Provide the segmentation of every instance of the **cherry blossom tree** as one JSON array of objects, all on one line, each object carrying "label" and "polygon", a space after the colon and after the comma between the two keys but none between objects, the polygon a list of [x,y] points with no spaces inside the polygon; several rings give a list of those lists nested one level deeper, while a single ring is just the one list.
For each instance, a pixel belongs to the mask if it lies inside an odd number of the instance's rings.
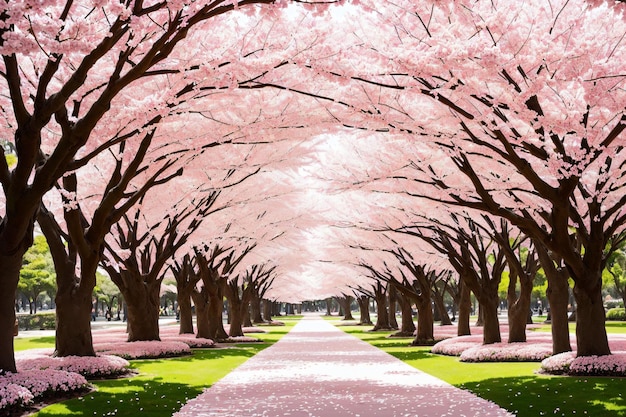
[{"label": "cherry blossom tree", "polygon": [[[376,13],[364,14],[358,23],[364,28],[375,26],[388,29],[374,32],[354,31],[363,41],[358,67],[351,61],[329,65],[323,76],[355,81],[359,88],[338,89],[329,99],[346,103],[344,110],[338,109],[334,115],[345,124],[374,132],[388,131],[405,138],[405,174],[388,171],[387,175],[414,179],[414,183],[395,186],[416,197],[433,199],[444,204],[469,207],[502,217],[561,259],[573,281],[577,307],[577,354],[581,356],[610,354],[604,325],[601,276],[608,255],[623,241],[625,217],[623,131],[626,126],[626,96],[623,89],[626,22],[623,3],[574,1],[547,2],[540,0],[521,3],[468,1],[419,3],[405,1],[381,4]],[[354,108],[363,109],[356,118]],[[318,66],[310,72],[323,73]]]},{"label": "cherry blossom tree", "polygon": [[[4,275],[0,281],[0,292],[3,298],[0,331],[0,370],[15,371],[11,334],[14,318],[11,307],[18,279],[22,255],[32,243],[33,229],[42,196],[65,174],[85,165],[98,153],[121,141],[135,129],[145,129],[159,122],[168,108],[196,94],[208,78],[212,88],[236,85],[238,76],[248,78],[244,69],[236,75],[223,68],[237,61],[227,49],[232,43],[219,44],[221,37],[211,36],[217,43],[209,46],[201,40],[185,44],[194,45],[204,54],[198,54],[193,47],[183,51],[180,47],[197,26],[228,39],[233,33],[218,27],[243,28],[230,24],[229,17],[235,10],[264,11],[249,5],[274,3],[270,0],[159,3],[149,4],[139,1],[116,3],[95,1],[84,4],[62,1],[39,3],[17,0],[0,4],[0,17],[3,23],[0,34],[1,72],[6,93],[0,97],[3,136],[14,142],[18,163],[12,169],[0,158],[3,195],[2,229],[0,233],[0,265]],[[147,85],[158,86],[149,96],[145,93]],[[174,74],[180,75],[180,81],[173,81]],[[238,58],[242,49],[234,48]],[[159,90],[158,81],[167,87]],[[218,86],[212,81],[222,78]],[[277,9],[266,7],[271,13]]]}]

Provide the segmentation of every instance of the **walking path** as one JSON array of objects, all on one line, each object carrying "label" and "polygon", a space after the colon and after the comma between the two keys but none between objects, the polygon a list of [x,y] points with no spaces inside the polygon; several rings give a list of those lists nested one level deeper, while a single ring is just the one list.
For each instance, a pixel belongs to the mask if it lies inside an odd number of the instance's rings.
[{"label": "walking path", "polygon": [[332,417],[453,416],[512,416],[507,411],[466,391],[461,390],[416,369],[365,342],[343,332],[333,325],[317,317],[304,317],[291,331],[272,346],[260,352],[183,407],[174,417],[259,417],[300,416]]}]

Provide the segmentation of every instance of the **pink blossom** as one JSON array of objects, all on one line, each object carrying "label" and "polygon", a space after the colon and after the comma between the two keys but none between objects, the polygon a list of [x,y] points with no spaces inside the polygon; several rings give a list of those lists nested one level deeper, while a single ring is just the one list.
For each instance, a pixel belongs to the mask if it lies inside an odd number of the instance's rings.
[{"label": "pink blossom", "polygon": [[51,357],[51,350],[34,350],[19,352],[16,353],[16,364],[19,371],[34,370],[60,370],[77,373],[87,378],[98,378],[119,375],[126,373],[129,365],[128,361],[117,356],[109,355],[100,355],[93,357],[70,356],[62,357]]},{"label": "pink blossom", "polygon": [[552,347],[550,343],[538,343],[534,344],[526,343],[494,343],[496,344],[483,345],[467,349],[461,353],[460,358],[461,362],[501,362],[524,361],[540,361],[548,357],[552,354]]},{"label": "pink blossom", "polygon": [[35,399],[50,393],[58,391],[68,392],[82,389],[88,386],[88,382],[82,375],[72,372],[57,370],[46,369],[46,370],[33,369],[12,373],[8,373],[0,377],[0,386],[11,384],[19,385],[29,390]]},{"label": "pink blossom", "polygon": [[102,343],[95,347],[98,352],[104,354],[117,356],[128,359],[137,359],[158,358],[178,356],[192,354],[188,343],[177,341],[136,341],[132,342]]},{"label": "pink blossom", "polygon": [[34,398],[32,393],[26,388],[18,384],[10,383],[0,382],[0,411],[1,411],[30,404]]}]

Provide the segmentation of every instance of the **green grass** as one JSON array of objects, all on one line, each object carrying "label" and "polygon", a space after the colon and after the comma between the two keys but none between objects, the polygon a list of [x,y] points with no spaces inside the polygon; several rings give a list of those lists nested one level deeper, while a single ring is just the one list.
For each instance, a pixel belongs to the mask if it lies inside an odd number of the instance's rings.
[{"label": "green grass", "polygon": [[55,346],[55,336],[43,336],[41,337],[19,337],[14,339],[14,347],[15,351],[31,349],[38,348],[47,348]]},{"label": "green grass", "polygon": [[[277,341],[293,327],[300,317],[278,317],[286,326],[271,326],[263,327],[268,333],[250,334],[264,341],[260,343],[237,344],[226,348],[194,349],[193,355],[185,357],[153,360],[141,360],[131,361],[131,367],[139,374],[130,378],[110,380],[91,381],[97,390],[81,397],[50,405],[34,415],[38,417],[59,416],[95,416],[162,417],[178,411],[184,403],[200,394],[205,388],[210,386],[249,358]],[[54,337],[48,338],[19,339],[20,348],[43,347],[54,347]]]},{"label": "green grass", "polygon": [[[622,321],[606,321],[605,325],[607,333],[622,334],[626,334],[626,322]],[[537,320],[536,323],[541,324],[541,326],[531,330],[537,331],[550,332],[551,328],[550,324],[542,324],[542,321]],[[571,333],[575,333],[576,326],[575,322],[569,322],[569,329]]]},{"label": "green grass", "polygon": [[553,416],[626,416],[626,393],[624,389],[626,378],[581,378],[539,375],[535,373],[540,367],[539,363],[530,362],[502,363],[462,363],[458,358],[431,354],[428,347],[414,347],[408,346],[412,338],[387,338],[393,332],[368,332],[369,326],[340,326],[341,329],[385,351],[412,366],[460,388],[468,390],[479,396],[494,402],[520,417]]}]

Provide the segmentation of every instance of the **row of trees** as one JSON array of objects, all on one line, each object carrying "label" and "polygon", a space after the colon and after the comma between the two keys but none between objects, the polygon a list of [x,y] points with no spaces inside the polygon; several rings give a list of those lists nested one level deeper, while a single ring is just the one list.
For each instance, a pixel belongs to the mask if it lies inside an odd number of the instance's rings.
[{"label": "row of trees", "polygon": [[[466,0],[445,2],[315,2],[314,6],[285,1],[189,1],[146,4],[140,0],[119,3],[50,1],[45,6],[19,0],[0,3],[3,92],[0,96],[1,134],[11,143],[18,160],[13,167],[0,158],[0,178],[4,200],[0,232],[0,370],[15,370],[12,335],[15,297],[23,256],[32,243],[36,221],[49,242],[57,278],[57,354],[93,355],[88,321],[98,265],[106,268],[129,304],[130,339],[155,337],[154,295],[171,263],[188,261],[207,289],[219,280],[218,292],[242,294],[245,280],[273,268],[264,261],[276,258],[282,288],[320,276],[329,277],[316,293],[340,292],[354,277],[355,264],[368,263],[371,271],[386,276],[385,257],[393,259],[409,272],[455,270],[483,305],[487,341],[498,339],[492,318],[494,286],[505,266],[519,281],[540,263],[547,278],[556,344],[563,336],[562,312],[569,278],[573,281],[577,308],[577,351],[579,355],[609,354],[602,302],[602,275],[608,260],[626,238],[624,139],[626,98],[623,87],[625,54],[623,4],[604,2],[535,0],[521,4]],[[329,244],[319,223],[322,214],[337,226],[354,225],[388,234],[354,243],[351,247],[382,249],[386,255],[370,263],[362,253]],[[294,235],[316,246],[284,259]],[[312,192],[286,194],[281,187],[291,187],[289,175]],[[531,254],[518,266],[511,253],[523,247]],[[265,177],[271,163],[287,173]],[[345,218],[342,205],[318,203],[350,200]],[[297,231],[286,237],[285,222]],[[224,277],[239,277],[231,287]]]}]

